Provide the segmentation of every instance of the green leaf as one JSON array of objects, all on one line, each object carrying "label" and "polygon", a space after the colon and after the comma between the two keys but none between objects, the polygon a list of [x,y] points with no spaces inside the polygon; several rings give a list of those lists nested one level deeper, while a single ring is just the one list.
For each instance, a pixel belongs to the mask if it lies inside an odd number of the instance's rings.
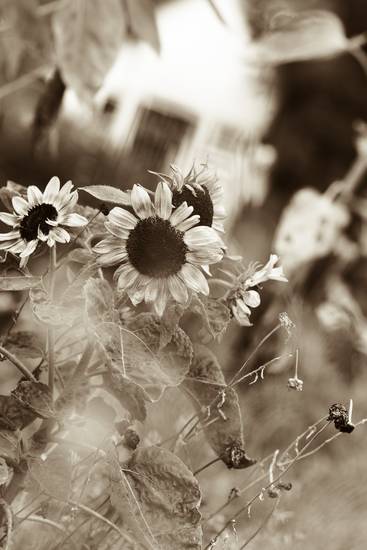
[{"label": "green leaf", "polygon": [[109,202],[124,205],[131,205],[130,194],[119,189],[111,186],[105,185],[90,185],[92,186],[81,187],[78,189],[86,192],[96,198],[104,202]]},{"label": "green leaf", "polygon": [[30,276],[16,277],[18,276],[10,277],[0,277],[0,291],[19,291],[26,290],[34,288],[38,286],[42,283],[42,277]]},{"label": "green leaf", "polygon": [[111,450],[108,455],[108,459],[110,475],[110,499],[125,524],[131,529],[139,543],[136,550],[144,548],[166,550],[200,550],[202,541],[202,530],[200,524],[201,517],[198,508],[201,498],[199,484],[185,464],[174,454],[164,449],[153,446],[136,450],[126,465],[120,465],[116,453]]},{"label": "green leaf", "polygon": [[20,432],[18,431],[0,430],[0,455],[5,461],[11,465],[19,463],[21,453],[20,440]]},{"label": "green leaf", "polygon": [[[256,462],[246,456],[241,412],[237,394],[234,388],[227,386],[220,366],[214,354],[206,347],[198,344],[194,346],[194,357],[187,377],[181,386],[189,395],[197,412],[201,414],[203,409],[208,409],[208,417],[202,421],[206,437],[212,448],[229,468],[245,468]],[[215,422],[209,423],[208,420],[216,418]]]},{"label": "green leaf", "polygon": [[53,16],[53,28],[54,32],[57,63],[65,83],[70,87],[81,97],[90,99],[101,86],[107,73],[114,63],[119,51],[125,33],[126,23],[120,0],[74,0],[65,4],[63,8],[55,12]]},{"label": "green leaf", "polygon": [[159,320],[154,317],[155,323],[143,327],[144,331],[134,331],[135,325],[128,328],[122,327],[115,323],[107,322],[99,324],[96,329],[96,337],[100,343],[106,359],[111,368],[141,387],[149,397],[151,401],[157,401],[161,396],[165,388],[179,385],[188,371],[191,360],[192,351],[190,342],[185,334],[181,329],[177,330],[168,345],[160,350],[160,339]]},{"label": "green leaf", "polygon": [[153,0],[126,0],[125,4],[128,12],[129,32],[136,38],[146,42],[158,53],[160,53],[160,42],[155,13],[155,6]]}]

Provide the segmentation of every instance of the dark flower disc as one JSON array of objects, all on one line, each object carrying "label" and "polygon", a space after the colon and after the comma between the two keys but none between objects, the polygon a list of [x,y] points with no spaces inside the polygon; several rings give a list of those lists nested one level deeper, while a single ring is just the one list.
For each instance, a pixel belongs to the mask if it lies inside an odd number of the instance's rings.
[{"label": "dark flower disc", "polygon": [[46,223],[46,220],[56,220],[58,214],[56,208],[50,204],[40,204],[42,205],[37,205],[30,209],[27,214],[22,220],[20,224],[20,236],[28,242],[37,239],[39,227],[43,234],[47,235],[52,227]]},{"label": "dark flower disc", "polygon": [[186,201],[188,205],[194,208],[193,214],[196,214],[200,216],[200,225],[208,226],[211,227],[213,222],[214,208],[210,193],[204,184],[201,189],[196,189],[194,193],[190,188],[185,185],[181,191],[174,190],[173,192],[172,203],[176,208]]},{"label": "dark flower disc", "polygon": [[130,262],[141,274],[156,278],[169,276],[178,273],[185,262],[188,249],[183,239],[183,233],[179,231],[167,220],[162,219],[158,217],[151,217],[140,220],[135,227],[130,233],[126,246]]}]

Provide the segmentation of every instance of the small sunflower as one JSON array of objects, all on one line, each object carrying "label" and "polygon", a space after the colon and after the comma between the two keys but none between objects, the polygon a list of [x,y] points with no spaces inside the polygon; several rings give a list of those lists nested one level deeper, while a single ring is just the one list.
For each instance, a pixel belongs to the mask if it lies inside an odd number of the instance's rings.
[{"label": "small sunflower", "polygon": [[160,177],[167,183],[172,191],[172,201],[174,206],[178,207],[184,202],[193,207],[193,213],[200,216],[200,225],[211,227],[219,232],[224,232],[223,221],[225,217],[225,210],[223,204],[223,190],[216,177],[210,173],[207,165],[202,165],[200,172],[193,166],[187,175],[183,176],[182,172],[175,166],[171,164],[172,176],[161,174],[156,174]]},{"label": "small sunflower", "polygon": [[70,234],[61,225],[72,227],[79,227],[87,224],[87,219],[79,214],[71,212],[78,200],[78,191],[72,191],[73,185],[69,180],[60,190],[60,179],[54,176],[47,185],[43,193],[35,186],[28,186],[27,191],[27,198],[16,196],[12,198],[14,213],[0,213],[0,221],[14,228],[11,232],[0,234],[0,249],[19,255],[21,259],[21,266],[26,265],[28,258],[36,249],[39,241],[46,242],[49,247],[54,246],[56,242],[65,243],[70,241]]},{"label": "small sunflower", "polygon": [[143,301],[152,303],[157,314],[162,315],[170,297],[182,304],[188,303],[189,291],[200,292],[207,295],[209,291],[208,283],[200,268],[209,264],[216,263],[222,259],[223,253],[216,233],[212,228],[205,226],[197,226],[200,220],[199,215],[192,215],[194,208],[185,202],[174,208],[172,202],[172,192],[166,182],[160,182],[157,187],[153,204],[146,190],[139,185],[134,185],[131,194],[131,202],[135,215],[120,207],[116,207],[111,210],[105,225],[107,230],[111,235],[97,244],[93,249],[99,256],[98,261],[101,266],[109,266],[120,264],[115,273],[119,288],[125,290],[134,306]]}]

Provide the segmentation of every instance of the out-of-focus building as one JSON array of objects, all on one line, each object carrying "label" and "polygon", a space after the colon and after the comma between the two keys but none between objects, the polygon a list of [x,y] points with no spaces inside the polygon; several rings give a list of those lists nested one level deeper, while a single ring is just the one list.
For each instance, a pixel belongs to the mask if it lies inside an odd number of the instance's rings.
[{"label": "out-of-focus building", "polygon": [[97,98],[98,104],[105,112],[107,131],[114,146],[120,150],[122,155],[150,170],[161,172],[167,171],[171,162],[188,171],[193,162],[206,162],[215,169],[225,188],[229,210],[235,210],[245,202],[260,203],[265,193],[268,169],[274,157],[273,148],[258,145],[267,126],[272,108],[271,96],[257,69],[246,65],[244,59],[249,34],[237,0],[216,0],[216,4],[226,23],[221,21],[207,0],[173,0],[157,7],[157,21],[162,50],[159,55],[146,43],[128,41],[124,44],[119,57]]}]

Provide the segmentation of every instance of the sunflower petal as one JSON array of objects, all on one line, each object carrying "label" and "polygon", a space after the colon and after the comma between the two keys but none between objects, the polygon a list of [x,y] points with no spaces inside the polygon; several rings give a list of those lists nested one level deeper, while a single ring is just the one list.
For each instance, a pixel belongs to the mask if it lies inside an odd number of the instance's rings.
[{"label": "sunflower petal", "polygon": [[133,285],[139,275],[139,273],[131,264],[127,263],[127,264],[120,266],[116,271],[114,277],[118,277],[118,289],[125,290]]},{"label": "sunflower petal", "polygon": [[2,241],[6,241],[13,240],[19,238],[20,238],[20,232],[17,230],[6,233],[0,233],[0,242]]},{"label": "sunflower petal", "polygon": [[175,226],[179,224],[188,218],[189,218],[192,213],[194,209],[192,206],[188,206],[186,202],[184,202],[176,209],[175,209],[171,215],[170,220],[171,224]]},{"label": "sunflower petal", "polygon": [[155,206],[156,212],[158,216],[164,219],[169,219],[171,215],[172,211],[172,193],[168,186],[166,182],[162,181],[158,183],[155,194]]},{"label": "sunflower petal", "polygon": [[189,230],[193,227],[200,223],[200,216],[195,214],[191,216],[185,220],[176,225],[176,229],[177,229],[184,232],[185,231]]},{"label": "sunflower petal", "polygon": [[49,236],[57,242],[63,243],[67,243],[70,242],[70,234],[64,229],[60,227],[55,227],[50,231]]},{"label": "sunflower petal", "polygon": [[102,254],[99,256],[97,261],[99,265],[104,266],[110,266],[115,265],[122,262],[126,260],[127,256],[127,252],[123,249],[119,248],[120,249],[113,249],[106,253]]},{"label": "sunflower petal", "polygon": [[202,266],[206,264],[208,265],[212,264],[217,263],[222,259],[223,255],[222,251],[217,248],[208,248],[202,247],[202,248],[186,253],[186,258],[187,262]]},{"label": "sunflower petal", "polygon": [[153,215],[153,206],[151,200],[147,191],[139,184],[135,184],[131,192],[131,202],[132,206],[138,217],[142,219],[147,218]]},{"label": "sunflower petal", "polygon": [[206,295],[210,294],[209,293],[209,287],[206,279],[200,270],[196,267],[190,264],[186,263],[182,267],[178,275],[186,284],[190,288],[196,292],[200,292]]},{"label": "sunflower petal", "polygon": [[108,217],[109,221],[127,229],[133,229],[136,225],[138,223],[138,219],[132,214],[126,210],[119,207],[115,207],[109,212]]},{"label": "sunflower petal", "polygon": [[12,201],[13,207],[16,213],[22,216],[24,216],[28,213],[29,206],[26,200],[21,197],[16,196],[12,198]]},{"label": "sunflower petal", "polygon": [[19,220],[18,216],[17,216],[13,214],[4,213],[0,213],[0,221],[1,221],[7,225],[13,226],[13,227],[17,224]]},{"label": "sunflower petal", "polygon": [[49,204],[53,204],[56,199],[58,194],[60,190],[60,181],[58,177],[54,176],[50,180],[47,185],[43,194],[43,203]]},{"label": "sunflower petal", "polygon": [[167,284],[165,280],[161,280],[161,284],[159,287],[157,298],[153,303],[153,307],[157,315],[160,317],[162,316],[166,307],[169,295],[168,290]]},{"label": "sunflower petal", "polygon": [[186,303],[188,299],[188,293],[187,288],[183,281],[176,275],[173,275],[168,278],[168,287],[171,294],[176,301],[182,304]]},{"label": "sunflower petal", "polygon": [[27,195],[29,206],[32,207],[41,204],[43,200],[43,196],[41,191],[37,188],[39,187],[33,186],[32,185],[27,188]]},{"label": "sunflower petal", "polygon": [[204,226],[197,226],[185,232],[184,237],[183,237],[186,244],[190,249],[197,247],[204,247],[214,245],[218,242],[218,236],[214,230],[210,227]]},{"label": "sunflower petal", "polygon": [[76,213],[72,213],[65,215],[61,218],[59,223],[61,223],[64,225],[71,227],[81,227],[87,224],[88,220],[83,216]]},{"label": "sunflower petal", "polygon": [[20,254],[20,257],[23,258],[31,255],[35,250],[37,246],[38,242],[37,238],[33,240],[29,241],[24,249]]},{"label": "sunflower petal", "polygon": [[113,235],[121,239],[127,239],[129,235],[129,230],[118,225],[114,223],[106,221],[105,224],[106,229]]}]

